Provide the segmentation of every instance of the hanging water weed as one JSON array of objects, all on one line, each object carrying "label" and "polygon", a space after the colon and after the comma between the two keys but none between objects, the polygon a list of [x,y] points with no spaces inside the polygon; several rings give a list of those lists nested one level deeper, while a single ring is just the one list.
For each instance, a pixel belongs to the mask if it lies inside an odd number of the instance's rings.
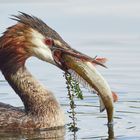
[{"label": "hanging water weed", "polygon": [[70,131],[74,132],[78,131],[78,129],[76,121],[77,121],[75,109],[76,108],[75,99],[76,98],[83,100],[81,99],[83,99],[83,95],[78,82],[75,81],[69,73],[65,73],[65,77],[68,91],[68,96],[70,101],[69,105],[70,103],[70,111],[67,112],[71,115],[68,116],[72,119],[72,122],[68,124],[69,128]]}]

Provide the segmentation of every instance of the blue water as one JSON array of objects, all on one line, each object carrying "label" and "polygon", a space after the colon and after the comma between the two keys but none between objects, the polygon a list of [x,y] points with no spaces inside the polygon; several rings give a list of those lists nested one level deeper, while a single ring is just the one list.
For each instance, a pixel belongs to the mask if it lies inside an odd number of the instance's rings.
[{"label": "blue water", "polygon": [[[114,130],[114,137],[118,140],[140,140],[140,95],[140,51],[140,1],[136,0],[132,1],[128,0],[127,1],[115,0],[114,1],[108,0],[101,0],[97,1],[93,0],[76,0],[72,2],[68,0],[61,0],[57,1],[55,0],[35,2],[29,1],[20,2],[16,1],[9,3],[5,0],[0,1],[0,32],[2,32],[9,26],[14,24],[16,22],[9,19],[10,15],[16,14],[21,11],[34,15],[43,19],[46,23],[57,31],[64,39],[67,42],[74,48],[93,57],[96,55],[109,58],[107,64],[108,69],[98,68],[99,70],[107,80],[112,90],[118,93],[119,100],[115,105]],[[77,133],[69,132],[68,128],[67,126],[65,136],[61,138],[70,140],[77,139],[82,140],[99,139],[106,139],[109,137],[108,133],[108,129],[106,125],[106,112],[99,113],[99,108],[98,97],[88,92],[88,90],[83,89],[84,99],[83,101],[79,100],[76,101],[77,106],[76,110],[77,124],[80,129]],[[35,58],[32,58],[27,61],[27,68],[47,87],[52,90],[64,109],[66,117],[66,123],[70,123],[71,119],[68,117],[69,103],[65,81],[63,76],[63,72],[54,66],[45,63]],[[23,106],[23,105],[19,98],[9,86],[0,73],[0,102],[4,102],[16,106]],[[34,136],[22,135],[15,136],[7,134],[0,138],[13,140],[17,139],[22,140],[34,138]]]}]

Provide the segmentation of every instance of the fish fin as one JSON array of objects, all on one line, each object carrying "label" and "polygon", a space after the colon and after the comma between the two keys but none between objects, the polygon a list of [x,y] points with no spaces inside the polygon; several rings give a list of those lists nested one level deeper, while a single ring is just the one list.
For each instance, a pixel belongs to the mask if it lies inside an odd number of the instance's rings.
[{"label": "fish fin", "polygon": [[105,110],[105,106],[101,98],[102,97],[99,97],[100,107],[100,112],[103,112]]},{"label": "fish fin", "polygon": [[[98,57],[94,60],[100,63],[101,64],[105,64],[107,60],[107,58],[102,57]],[[92,64],[95,66],[99,64],[93,62]]]},{"label": "fish fin", "polygon": [[107,62],[107,58],[101,57],[96,57],[98,58],[94,59],[102,64],[106,63]]},{"label": "fish fin", "polygon": [[113,90],[112,93],[113,101],[116,102],[118,101],[118,96]]}]

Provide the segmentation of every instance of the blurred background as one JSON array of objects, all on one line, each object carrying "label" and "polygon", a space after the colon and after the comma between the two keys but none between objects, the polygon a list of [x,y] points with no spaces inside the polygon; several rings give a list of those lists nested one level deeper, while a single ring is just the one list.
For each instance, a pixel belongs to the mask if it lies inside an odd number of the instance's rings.
[{"label": "blurred background", "polygon": [[[97,55],[101,57],[108,57],[107,68],[109,69],[99,68],[99,70],[107,80],[112,90],[116,92],[119,96],[119,100],[115,105],[115,112],[114,135],[115,139],[135,140],[140,139],[140,125],[139,121],[140,115],[140,0],[74,0],[76,1],[68,0],[26,0],[22,1],[16,0],[0,0],[0,33],[4,32],[6,28],[16,23],[16,21],[11,20],[11,15],[18,15],[18,10],[35,16],[40,18],[59,33],[66,42],[76,49],[93,57]],[[82,87],[84,96],[84,101],[76,100],[77,106],[77,124],[80,129],[75,135],[77,139],[104,139],[108,138],[108,130],[106,124],[106,113],[99,113],[99,105],[97,96],[90,93]],[[67,91],[64,77],[63,76],[63,72],[57,68],[49,64],[40,61],[35,58],[30,58],[27,62],[27,67],[39,80],[53,91],[64,109],[68,124],[71,120],[68,116],[67,110],[69,109],[69,101],[67,97]],[[0,101],[17,106],[24,106],[20,100],[4,79],[1,73],[0,75]],[[74,139],[72,132],[66,131],[66,139]]]}]

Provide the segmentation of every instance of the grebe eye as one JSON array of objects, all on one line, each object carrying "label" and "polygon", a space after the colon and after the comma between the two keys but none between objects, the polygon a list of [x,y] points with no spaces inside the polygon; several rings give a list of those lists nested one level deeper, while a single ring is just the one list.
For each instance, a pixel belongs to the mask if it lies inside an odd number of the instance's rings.
[{"label": "grebe eye", "polygon": [[53,44],[53,39],[49,38],[46,38],[45,40],[45,44],[49,46],[52,46]]}]

